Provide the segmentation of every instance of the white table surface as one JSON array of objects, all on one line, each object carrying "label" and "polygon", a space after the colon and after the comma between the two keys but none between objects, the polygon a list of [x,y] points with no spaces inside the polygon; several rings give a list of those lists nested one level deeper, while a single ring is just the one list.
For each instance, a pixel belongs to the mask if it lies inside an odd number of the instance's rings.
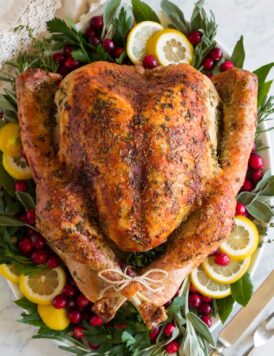
[{"label": "white table surface", "polygon": [[[245,68],[253,70],[264,64],[274,61],[274,5],[273,0],[232,0],[228,1],[220,0],[207,0],[207,7],[213,10],[216,16],[219,27],[218,38],[228,50],[231,50],[242,33],[245,38],[245,45],[247,56]],[[34,328],[16,322],[20,315],[21,310],[13,304],[13,297],[5,280],[0,276],[0,356],[63,356],[67,354],[59,349],[52,341],[44,340],[31,340]],[[274,243],[266,246],[264,255],[256,272],[254,278],[254,283],[257,287],[265,277],[274,267]],[[248,346],[251,338],[245,337],[237,345],[224,354],[231,356],[240,356]],[[274,337],[270,342],[256,351],[254,355],[274,356]],[[174,0],[177,4],[182,5],[186,14],[189,14],[192,7],[193,2],[189,0],[182,1]],[[274,311],[274,303],[272,303],[264,313],[269,313],[270,310]],[[256,324],[247,328],[247,333],[253,330]],[[274,143],[274,134],[271,134],[271,142]],[[273,228],[269,235],[274,235]],[[154,3],[159,3],[155,0]],[[272,92],[274,95],[274,88]]]}]

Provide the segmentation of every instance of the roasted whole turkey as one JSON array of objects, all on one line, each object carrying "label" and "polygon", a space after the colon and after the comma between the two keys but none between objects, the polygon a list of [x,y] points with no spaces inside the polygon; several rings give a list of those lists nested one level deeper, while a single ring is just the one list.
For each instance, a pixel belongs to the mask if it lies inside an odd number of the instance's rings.
[{"label": "roasted whole turkey", "polygon": [[[29,69],[17,78],[17,92],[21,138],[36,184],[37,201],[36,212],[36,226],[67,265],[80,289],[94,304],[94,310],[106,320],[111,319],[119,307],[128,299],[136,306],[147,325],[151,327],[165,319],[164,304],[173,297],[185,277],[207,257],[228,235],[232,229],[237,195],[246,174],[248,158],[253,144],[256,124],[257,92],[257,80],[255,75],[243,70],[233,69],[213,77],[212,81],[191,66],[184,64],[175,65],[153,70],[145,70],[139,67],[96,62],[75,70],[62,81],[58,74],[49,73],[39,69]],[[138,252],[150,250],[166,242],[164,253],[138,273],[137,277],[117,288],[112,288],[111,281],[119,282],[123,273],[120,258],[128,252]],[[147,288],[139,277],[150,271],[154,280],[161,279],[164,270],[165,275],[160,288]]]}]

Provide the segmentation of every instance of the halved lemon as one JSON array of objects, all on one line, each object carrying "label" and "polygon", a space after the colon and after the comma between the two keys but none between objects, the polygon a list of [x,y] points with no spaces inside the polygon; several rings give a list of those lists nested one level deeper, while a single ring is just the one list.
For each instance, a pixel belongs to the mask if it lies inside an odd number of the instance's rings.
[{"label": "halved lemon", "polygon": [[0,267],[0,274],[4,277],[10,281],[15,283],[19,283],[20,275],[20,273],[16,267],[17,266],[15,266],[11,264],[1,264]]},{"label": "halved lemon", "polygon": [[52,300],[56,295],[60,294],[66,282],[66,275],[64,271],[61,267],[59,267],[52,269],[47,269],[35,272],[30,275],[20,275],[20,282],[19,286],[22,293],[26,298],[34,303],[45,305],[50,304]]},{"label": "halved lemon", "polygon": [[229,236],[220,246],[220,250],[227,254],[231,259],[236,260],[240,260],[244,259],[249,256],[250,256],[254,253],[258,246],[259,240],[259,235],[258,230],[255,224],[249,219],[243,216],[236,216],[234,219],[234,225],[232,230]]},{"label": "halved lemon", "polygon": [[205,271],[200,267],[194,269],[191,273],[191,279],[192,283],[197,290],[198,291],[205,296],[206,296],[218,299],[226,297],[231,294],[231,292],[230,285],[225,284],[221,284],[212,280],[205,272]]},{"label": "halved lemon", "polygon": [[222,284],[232,284],[238,280],[244,275],[248,268],[250,264],[251,258],[249,257],[243,260],[235,261],[231,260],[227,266],[221,266],[217,265],[214,261],[214,256],[207,258],[202,264],[202,266],[208,276],[215,281]]},{"label": "halved lemon", "polygon": [[56,330],[63,330],[67,328],[69,326],[70,322],[67,315],[66,309],[57,309],[55,308],[51,305],[38,305],[38,312],[41,318],[46,325],[47,326],[51,329]]},{"label": "halved lemon", "polygon": [[163,29],[162,25],[156,22],[150,21],[144,21],[135,25],[131,30],[128,35],[127,40],[126,51],[127,49],[127,54],[131,61],[135,64],[141,64],[142,60],[146,53],[146,45],[148,40],[154,33]]},{"label": "halved lemon", "polygon": [[170,64],[186,63],[191,64],[193,57],[193,46],[184,34],[176,30],[172,29],[164,29],[157,32],[151,36],[147,43],[146,49],[148,54],[154,55],[158,60],[161,65],[166,66]]},{"label": "halved lemon", "polygon": [[15,157],[8,155],[7,156],[4,152],[2,159],[3,166],[8,173],[14,178],[20,180],[24,180],[32,178],[32,175],[31,170],[28,164],[28,163],[24,157]]}]

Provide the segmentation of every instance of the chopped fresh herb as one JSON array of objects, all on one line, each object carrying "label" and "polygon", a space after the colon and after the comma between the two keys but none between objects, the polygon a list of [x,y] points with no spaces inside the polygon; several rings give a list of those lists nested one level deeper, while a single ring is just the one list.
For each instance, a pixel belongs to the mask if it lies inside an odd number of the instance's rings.
[{"label": "chopped fresh herb", "polygon": [[115,31],[113,39],[116,44],[123,46],[125,46],[126,42],[126,38],[129,31],[132,26],[132,17],[128,15],[126,10],[123,6],[120,11],[119,16],[114,20],[114,24],[113,24]]}]

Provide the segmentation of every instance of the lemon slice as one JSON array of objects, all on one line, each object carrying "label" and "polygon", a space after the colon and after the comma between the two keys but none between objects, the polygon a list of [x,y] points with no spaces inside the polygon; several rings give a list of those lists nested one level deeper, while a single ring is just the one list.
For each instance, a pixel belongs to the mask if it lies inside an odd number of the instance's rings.
[{"label": "lemon slice", "polygon": [[251,258],[249,257],[243,260],[235,261],[231,260],[227,266],[221,266],[217,265],[214,261],[214,256],[207,258],[202,264],[202,266],[208,276],[215,281],[222,284],[232,284],[238,280],[244,275],[248,268],[250,264]]},{"label": "lemon slice", "polygon": [[258,246],[259,240],[259,235],[258,230],[255,224],[249,219],[243,216],[236,216],[234,219],[234,225],[232,230],[229,236],[220,246],[220,250],[227,254],[231,259],[236,260],[241,260],[247,257],[252,255]]},{"label": "lemon slice", "polygon": [[2,158],[2,162],[3,166],[8,173],[14,178],[20,180],[24,180],[32,178],[32,175],[31,170],[28,164],[28,163],[24,157],[15,157],[8,155],[4,153]]},{"label": "lemon slice", "polygon": [[226,297],[231,294],[231,292],[230,285],[222,284],[219,283],[214,281],[210,278],[208,276],[205,272],[205,271],[200,267],[194,269],[191,273],[191,279],[192,283],[194,286],[202,295],[218,299]]},{"label": "lemon slice", "polygon": [[19,283],[20,276],[20,272],[17,270],[16,266],[15,266],[11,264],[1,264],[0,267],[0,274],[4,277],[10,281],[15,283]]},{"label": "lemon slice", "polygon": [[51,329],[56,330],[63,330],[67,328],[69,326],[70,322],[67,316],[66,309],[57,309],[55,308],[51,305],[38,305],[38,312],[41,318],[46,325],[47,326]]},{"label": "lemon slice", "polygon": [[156,22],[150,21],[144,21],[135,25],[131,30],[128,35],[127,40],[126,51],[127,49],[127,54],[131,61],[135,64],[142,64],[142,60],[146,53],[146,45],[148,40],[154,33],[163,29],[162,25]]},{"label": "lemon slice", "polygon": [[147,45],[147,53],[155,56],[158,60],[161,65],[166,66],[170,64],[186,63],[191,64],[193,57],[193,47],[192,45],[185,35],[178,31],[173,29],[164,29],[157,32],[148,40]]},{"label": "lemon slice", "polygon": [[56,295],[60,294],[66,282],[66,276],[64,270],[60,267],[53,269],[47,269],[40,271],[35,272],[28,276],[26,275],[20,275],[20,282],[19,286],[22,293],[26,298],[34,303],[45,305],[50,304],[52,300]]}]

